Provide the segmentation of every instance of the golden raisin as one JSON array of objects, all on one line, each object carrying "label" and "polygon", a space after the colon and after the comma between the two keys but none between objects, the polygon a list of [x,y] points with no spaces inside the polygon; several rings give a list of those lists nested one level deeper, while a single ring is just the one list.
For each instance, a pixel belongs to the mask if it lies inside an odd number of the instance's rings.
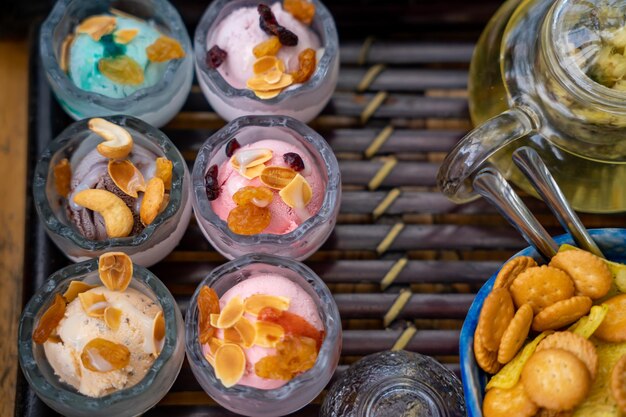
[{"label": "golden raisin", "polygon": [[130,350],[124,345],[101,338],[95,338],[88,342],[84,347],[81,356],[81,361],[84,367],[92,371],[104,373],[124,368],[130,363]]},{"label": "golden raisin", "polygon": [[66,197],[70,192],[70,185],[72,173],[71,172],[71,167],[68,158],[64,158],[55,165],[53,169],[55,181],[55,187],[59,195]]},{"label": "golden raisin", "polygon": [[318,353],[315,340],[305,337],[292,337],[288,336],[276,345],[277,354],[264,357],[255,364],[255,371],[257,375],[263,378],[286,380],[290,380],[299,374],[305,372],[313,367],[317,358]]},{"label": "golden raisin", "polygon": [[315,14],[315,6],[312,2],[305,0],[284,0],[283,6],[285,10],[291,14],[298,20],[308,25],[310,25],[312,21]]},{"label": "golden raisin", "polygon": [[256,58],[260,58],[264,56],[275,56],[280,49],[282,45],[279,40],[277,36],[271,36],[269,39],[260,43],[253,48],[253,53]]},{"label": "golden raisin", "polygon": [[138,85],[143,83],[144,79],[144,72],[140,65],[133,59],[125,55],[108,58],[103,58],[98,61],[98,68],[101,73],[114,82],[127,85]]},{"label": "golden raisin", "polygon": [[312,324],[302,317],[288,311],[282,311],[272,307],[264,307],[259,313],[257,317],[258,320],[277,324],[283,328],[286,334],[296,336],[303,336],[315,340],[317,348],[320,348],[324,338],[325,332],[316,329]]},{"label": "golden raisin", "polygon": [[259,207],[266,207],[272,202],[273,198],[273,192],[269,188],[262,186],[257,187],[251,186],[245,186],[238,190],[233,196],[233,200],[238,206],[242,206],[251,203]]},{"label": "golden raisin", "polygon": [[64,317],[66,308],[66,303],[62,295],[56,294],[53,302],[43,314],[40,319],[35,330],[33,332],[32,338],[35,343],[42,344],[47,341],[53,331],[58,325],[62,318]]},{"label": "golden raisin", "polygon": [[299,67],[297,71],[291,74],[293,78],[293,83],[303,83],[309,80],[315,71],[316,65],[316,53],[312,48],[307,48],[301,52],[298,56],[299,63]]},{"label": "golden raisin", "polygon": [[215,330],[210,323],[210,318],[211,314],[219,314],[220,312],[219,299],[215,291],[207,286],[203,286],[200,291],[197,302],[199,315],[199,340],[201,344],[209,343],[210,339],[213,337]]},{"label": "golden raisin", "polygon": [[160,36],[155,42],[146,48],[146,51],[148,59],[153,62],[165,62],[174,59],[179,59],[185,57],[185,52],[180,43],[176,40],[170,37],[164,36]]},{"label": "golden raisin", "polygon": [[242,235],[253,235],[261,233],[266,228],[269,226],[271,219],[271,215],[268,208],[261,208],[253,204],[239,205],[230,211],[227,221],[229,229],[234,233]]}]

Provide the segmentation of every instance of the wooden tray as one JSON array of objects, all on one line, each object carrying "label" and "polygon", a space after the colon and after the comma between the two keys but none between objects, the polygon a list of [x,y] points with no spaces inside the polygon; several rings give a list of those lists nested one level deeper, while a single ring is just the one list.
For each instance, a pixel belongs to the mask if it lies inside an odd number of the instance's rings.
[{"label": "wooden tray", "polygon": [[[342,361],[337,373],[362,356],[385,349],[402,348],[434,356],[458,373],[458,332],[475,293],[502,261],[527,244],[484,200],[456,207],[435,189],[435,176],[441,159],[470,127],[467,108],[467,71],[474,44],[487,19],[500,4],[496,0],[473,4],[455,0],[436,2],[347,0],[328,5],[337,21],[341,42],[341,69],[338,88],[326,110],[311,125],[327,139],[338,156],[343,178],[343,200],[337,228],[323,248],[306,262],[323,278],[335,295],[341,313],[344,331]],[[179,247],[164,261],[151,268],[179,300],[182,311],[199,281],[224,259],[211,248],[193,219]],[[29,181],[39,153],[70,121],[54,100],[41,67],[35,34],[33,38],[30,83]],[[202,142],[224,123],[210,108],[196,84],[182,112],[163,129],[183,153],[191,168],[196,153]],[[29,210],[27,220],[27,258],[24,280],[26,301],[50,273],[69,263],[46,236],[33,207],[29,189]],[[171,392],[146,416],[230,416],[201,390],[186,362]],[[16,410],[17,416],[40,417],[54,415],[34,394],[20,374]],[[191,32],[206,5],[202,2],[174,1],[188,24]],[[560,235],[557,222],[540,201],[526,198],[526,202],[549,230]],[[625,216],[582,216],[587,227],[623,226]],[[323,395],[295,415],[317,416]]]}]

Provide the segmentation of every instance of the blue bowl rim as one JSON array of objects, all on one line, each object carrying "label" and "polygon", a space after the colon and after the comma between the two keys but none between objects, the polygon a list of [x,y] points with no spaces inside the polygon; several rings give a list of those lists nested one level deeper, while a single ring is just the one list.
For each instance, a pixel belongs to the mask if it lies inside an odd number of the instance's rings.
[{"label": "blue bowl rim", "polygon": [[[475,361],[473,351],[473,340],[479,314],[486,296],[491,292],[495,278],[500,269],[499,268],[480,289],[470,307],[462,327],[459,343],[460,365],[464,395],[468,417],[483,417],[482,410],[482,402],[488,376],[480,369]],[[626,229],[618,228],[603,228],[601,229],[589,229],[590,234],[603,251],[607,248],[607,240],[611,237],[626,243]],[[520,256],[529,256],[537,260],[543,260],[540,254],[532,247],[527,247],[514,255],[510,259]],[[575,244],[570,234],[564,234],[553,238],[558,244]],[[626,248],[623,256],[626,258]]]}]

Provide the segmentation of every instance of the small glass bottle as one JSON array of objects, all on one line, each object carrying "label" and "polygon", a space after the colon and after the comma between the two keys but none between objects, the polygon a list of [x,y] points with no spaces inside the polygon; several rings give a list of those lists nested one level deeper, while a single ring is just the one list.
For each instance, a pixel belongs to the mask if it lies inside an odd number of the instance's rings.
[{"label": "small glass bottle", "polygon": [[466,415],[461,383],[451,371],[432,358],[415,353],[403,351],[387,351],[366,356],[350,367],[329,389],[320,412],[320,417],[378,417],[382,416],[405,417],[417,416],[422,417],[462,417]]}]

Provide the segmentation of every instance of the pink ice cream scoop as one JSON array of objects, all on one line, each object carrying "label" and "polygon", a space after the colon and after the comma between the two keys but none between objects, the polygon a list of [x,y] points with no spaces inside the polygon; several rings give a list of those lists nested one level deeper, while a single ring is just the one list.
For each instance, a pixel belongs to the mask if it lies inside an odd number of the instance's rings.
[{"label": "pink ice cream scoop", "polygon": [[[259,14],[256,7],[244,7],[234,11],[224,18],[209,35],[207,41],[207,50],[216,45],[227,53],[227,57],[217,70],[232,87],[240,89],[246,88],[246,81],[253,76],[253,65],[257,59],[253,53],[253,48],[260,43],[267,40],[270,36],[259,27]],[[276,57],[284,62],[288,73],[296,71],[299,67],[298,54],[308,48],[316,50],[320,49],[321,44],[318,36],[311,28],[297,20],[294,16],[284,10],[281,3],[277,1],[271,8],[278,22],[298,36],[298,44],[294,46],[282,46]]]},{"label": "pink ice cream scoop", "polygon": [[[274,153],[271,160],[266,162],[265,166],[275,166],[288,167],[283,158],[285,153],[297,153],[303,159],[305,169],[299,173],[304,177],[311,187],[312,191],[312,197],[305,210],[312,216],[318,212],[323,203],[325,190],[325,182],[317,166],[314,165],[311,156],[306,152],[296,146],[280,140],[264,139],[241,147],[237,152],[253,149],[269,149]],[[227,221],[230,211],[237,206],[232,197],[237,191],[246,186],[264,186],[259,177],[250,180],[241,175],[227,159],[218,169],[218,182],[221,188],[219,197],[211,202],[212,209],[222,220]],[[303,221],[300,215],[283,201],[275,189],[274,198],[268,207],[271,215],[270,225],[261,233],[272,234],[286,234],[296,229]]]},{"label": "pink ice cream scoop", "polygon": [[[287,312],[296,314],[308,321],[312,326],[321,331],[324,329],[316,304],[310,295],[299,285],[282,276],[274,274],[259,274],[243,281],[228,290],[220,299],[220,308],[223,309],[231,299],[238,296],[243,300],[255,294],[261,294],[286,297],[291,300]],[[266,390],[278,388],[286,384],[288,380],[282,380],[262,378],[255,373],[255,364],[264,357],[276,354],[276,350],[272,348],[267,348],[255,345],[244,349],[246,360],[246,369],[243,376],[237,384]],[[257,321],[255,316],[245,313],[244,317],[252,323]],[[206,356],[210,352],[209,345],[203,345],[203,352]],[[223,330],[218,330],[215,337],[223,339]]]}]

